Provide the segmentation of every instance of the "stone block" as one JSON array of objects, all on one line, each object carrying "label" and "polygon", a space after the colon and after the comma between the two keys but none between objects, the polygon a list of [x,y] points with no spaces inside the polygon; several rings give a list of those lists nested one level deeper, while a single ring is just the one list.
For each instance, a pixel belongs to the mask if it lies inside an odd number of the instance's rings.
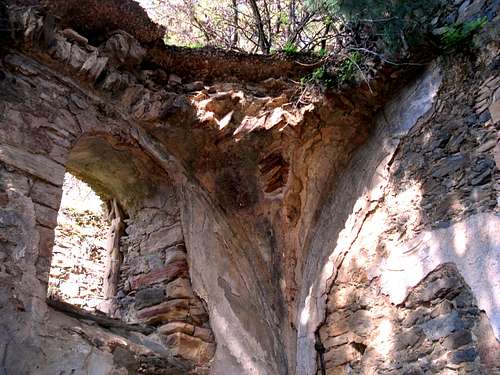
[{"label": "stone block", "polygon": [[65,38],[58,37],[56,41],[50,50],[51,55],[57,60],[61,61],[62,62],[66,62],[69,60],[71,52],[71,43],[64,39]]},{"label": "stone block", "polygon": [[166,324],[159,327],[158,330],[159,333],[165,335],[169,335],[173,333],[179,332],[184,333],[189,335],[193,335],[195,332],[195,326],[192,325],[187,323],[181,322],[171,322]]},{"label": "stone block", "polygon": [[434,308],[431,313],[431,317],[434,318],[438,316],[451,313],[453,309],[453,305],[450,301],[446,300],[444,300],[444,301]]},{"label": "stone block", "polygon": [[190,313],[189,308],[189,301],[184,299],[179,300],[171,300],[152,307],[150,307],[140,310],[137,314],[137,318],[147,324],[154,324],[162,322],[179,321],[186,321],[188,318]]},{"label": "stone block", "polygon": [[498,100],[491,105],[490,104],[489,110],[491,117],[492,120],[494,124],[500,122],[500,100]]},{"label": "stone block", "polygon": [[361,357],[361,353],[354,348],[353,346],[349,345],[344,345],[337,348],[327,351],[324,356],[325,362],[328,367],[334,367],[346,364],[353,361],[359,360]]},{"label": "stone block", "polygon": [[453,310],[450,314],[442,315],[436,318],[430,320],[420,325],[424,332],[426,336],[432,340],[437,340],[440,338],[448,336],[452,332],[464,329],[464,324],[457,312],[458,311]]},{"label": "stone block", "polygon": [[176,248],[171,248],[173,249],[168,249],[165,256],[165,264],[167,265],[174,262],[182,261],[186,261],[186,253],[183,251],[179,250]]},{"label": "stone block", "polygon": [[72,68],[76,70],[80,70],[88,58],[89,54],[86,52],[76,44],[72,44],[71,49],[70,55],[69,64]]},{"label": "stone block", "polygon": [[404,304],[410,308],[430,301],[434,299],[442,297],[453,289],[455,289],[461,286],[461,281],[454,277],[443,277],[435,280],[427,284],[424,288],[420,288],[416,290],[409,296],[408,301]]},{"label": "stone block", "polygon": [[115,92],[125,89],[127,87],[128,83],[127,77],[121,74],[113,71],[108,74],[107,75],[102,84],[102,88],[105,90]]},{"label": "stone block", "polygon": [[62,195],[62,189],[53,185],[45,183],[41,181],[35,181],[31,190],[31,197],[33,201],[50,207],[55,210],[58,210],[59,208]]},{"label": "stone block", "polygon": [[188,267],[186,262],[182,261],[178,262],[173,262],[166,266],[162,268],[156,269],[144,275],[139,275],[132,279],[131,284],[132,289],[138,289],[155,284],[162,282],[168,282],[178,277],[188,277]]},{"label": "stone block", "polygon": [[195,327],[194,334],[192,335],[206,342],[214,342],[214,337],[212,332],[211,329],[200,327]]},{"label": "stone block", "polygon": [[332,321],[328,322],[328,327],[324,330],[324,334],[329,337],[334,337],[339,336],[345,334],[349,331],[348,320],[345,316],[340,319],[335,321]]},{"label": "stone block", "polygon": [[477,340],[477,349],[482,363],[488,368],[500,368],[500,345],[494,333],[488,316],[483,311],[480,315],[479,322],[474,328],[474,335]]},{"label": "stone block", "polygon": [[133,264],[131,264],[131,268],[134,268],[132,273],[137,275],[140,274],[146,274],[154,270],[159,269],[164,267],[164,260],[162,254],[158,253],[159,254],[151,254],[143,256],[136,255]]},{"label": "stone block", "polygon": [[165,300],[165,292],[163,288],[147,288],[137,292],[135,300],[135,306],[136,310],[138,310],[155,305],[159,304]]},{"label": "stone block", "polygon": [[146,51],[141,46],[137,40],[131,35],[123,31],[118,31],[111,36],[106,43],[104,49],[107,54],[113,59],[115,64],[120,65],[126,65],[131,67],[140,64],[145,55]]},{"label": "stone block", "polygon": [[168,299],[185,299],[194,298],[194,296],[191,285],[189,279],[185,278],[178,278],[169,283],[166,287],[166,295]]},{"label": "stone block", "polygon": [[341,309],[345,308],[351,304],[355,298],[356,288],[353,286],[346,286],[335,291],[335,292],[329,300],[327,305],[332,309]]},{"label": "stone block", "polygon": [[93,82],[97,80],[97,79],[106,67],[108,61],[108,57],[99,57],[97,51],[88,56],[81,69],[80,72],[86,75]]},{"label": "stone block", "polygon": [[4,162],[31,174],[41,179],[57,186],[62,186],[64,178],[65,170],[63,166],[44,156],[39,154],[33,154],[29,152],[3,143],[0,147],[0,161]]},{"label": "stone block", "polygon": [[451,363],[456,364],[467,362],[473,362],[476,358],[478,354],[476,349],[474,348],[470,348],[468,349],[458,350],[449,354],[449,358]]},{"label": "stone block", "polygon": [[330,348],[342,345],[348,344],[351,340],[352,333],[348,332],[348,333],[340,335],[340,336],[326,338],[323,342],[323,344],[326,348]]},{"label": "stone block", "polygon": [[57,226],[57,221],[58,211],[53,209],[49,207],[34,203],[35,212],[36,218],[37,223],[45,227],[53,229]]},{"label": "stone block", "polygon": [[141,253],[148,253],[157,252],[161,250],[176,244],[184,240],[182,232],[182,229],[180,225],[176,225],[171,227],[161,229],[150,234],[149,238],[141,244]]},{"label": "stone block", "polygon": [[451,334],[444,340],[443,345],[446,349],[451,350],[453,350],[472,342],[472,336],[470,332],[465,330],[460,330],[462,331],[458,331]]},{"label": "stone block", "polygon": [[215,345],[211,343],[207,343],[200,339],[178,332],[167,337],[164,341],[166,345],[176,357],[179,357],[197,364],[202,364],[207,362],[215,355]]},{"label": "stone block", "polygon": [[415,327],[407,331],[401,332],[395,335],[394,342],[394,350],[397,351],[406,349],[415,345],[420,339],[423,335],[422,329]]},{"label": "stone block", "polygon": [[352,332],[360,336],[366,336],[372,328],[373,326],[372,318],[369,312],[365,310],[359,310],[349,316],[341,318],[335,321],[330,322],[327,331],[328,335],[332,337],[338,336],[344,334],[348,332]]},{"label": "stone block", "polygon": [[460,155],[454,155],[440,161],[432,174],[433,177],[440,178],[450,174],[458,170],[463,168],[465,166],[466,160],[464,156]]},{"label": "stone block", "polygon": [[189,311],[190,316],[194,323],[199,324],[197,325],[202,325],[208,321],[209,317],[204,307],[201,302],[202,301],[196,300],[191,300],[191,305]]},{"label": "stone block", "polygon": [[68,29],[66,29],[62,30],[61,33],[66,39],[72,42],[78,43],[83,46],[84,46],[88,44],[88,39],[76,32],[75,30],[66,28]]},{"label": "stone block", "polygon": [[47,258],[51,257],[54,245],[54,239],[55,237],[54,230],[44,227],[38,225],[36,228],[40,236],[38,248],[38,252],[39,256]]}]

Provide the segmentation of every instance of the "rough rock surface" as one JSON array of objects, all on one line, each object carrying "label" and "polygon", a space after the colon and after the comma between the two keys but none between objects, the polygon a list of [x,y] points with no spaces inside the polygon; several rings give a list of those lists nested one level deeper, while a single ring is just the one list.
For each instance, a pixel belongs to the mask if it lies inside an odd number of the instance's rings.
[{"label": "rough rock surface", "polygon": [[[477,38],[482,48],[474,56],[458,53],[440,58],[421,71],[383,67],[369,85],[317,95],[303,104],[301,88],[285,77],[297,77],[309,70],[285,59],[239,55],[225,55],[220,52],[172,50],[148,44],[137,30],[84,31],[78,14],[54,21],[49,8],[0,7],[0,18],[8,15],[12,33],[0,33],[0,78],[0,371],[18,374],[90,373],[103,374],[315,374],[324,363],[328,374],[358,373],[397,374],[498,373],[498,262],[500,249],[498,242],[499,140],[498,105],[498,14]],[[121,267],[112,314],[118,321],[70,317],[48,306],[45,299],[61,188],[66,169],[91,185],[101,196],[118,201],[125,212],[125,232],[119,239]],[[492,4],[477,1],[481,6],[466,4],[458,14],[480,14]]]}]

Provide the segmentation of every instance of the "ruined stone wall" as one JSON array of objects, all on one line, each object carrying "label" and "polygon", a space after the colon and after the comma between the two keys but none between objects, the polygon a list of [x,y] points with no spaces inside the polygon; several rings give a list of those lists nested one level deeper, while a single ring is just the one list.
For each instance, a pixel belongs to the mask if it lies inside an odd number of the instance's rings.
[{"label": "ruined stone wall", "polygon": [[[23,374],[49,374],[70,371],[108,373],[115,371],[139,373],[204,373],[214,353],[215,347],[205,308],[200,300],[194,296],[190,283],[174,188],[165,172],[137,147],[133,127],[116,113],[108,117],[104,116],[102,105],[91,93],[76,89],[76,82],[60,77],[49,68],[22,54],[10,53],[1,57],[1,108],[2,218],[2,315],[8,316],[2,325],[3,370]],[[151,328],[126,328],[118,334],[96,327],[92,327],[50,309],[45,303],[54,237],[65,169],[71,170],[106,198],[115,198],[122,204],[128,215],[127,237],[122,239],[125,258],[122,273],[123,282],[118,296],[124,322],[142,322]],[[73,43],[74,63],[83,63],[76,55],[83,54],[80,40]],[[156,292],[156,301],[143,296]],[[32,342],[29,346],[22,347],[25,340]]]},{"label": "ruined stone wall", "polygon": [[[494,93],[498,90],[499,79],[494,67],[496,46],[493,42],[484,52],[473,57],[462,55],[444,58],[390,103],[379,117],[373,138],[358,150],[335,188],[336,193],[328,203],[313,239],[308,267],[313,276],[319,262],[319,275],[311,289],[305,289],[299,332],[299,350],[309,333],[309,349],[314,344],[325,349],[323,365],[329,374],[405,374],[498,373],[500,356],[498,306],[495,300],[499,290],[498,181],[498,100]],[[322,366],[319,353],[311,351],[311,356],[299,351],[298,373],[316,373]],[[324,237],[325,230],[338,234],[334,242]],[[315,250],[327,256],[321,260]]]},{"label": "ruined stone wall", "polygon": [[495,339],[488,320],[478,307],[473,294],[461,277],[455,265],[449,263],[439,266],[425,277],[408,295],[403,304],[395,306],[383,292],[377,279],[369,281],[363,274],[363,268],[351,268],[349,278],[338,279],[330,291],[328,300],[326,321],[319,331],[319,336],[326,350],[324,357],[324,365],[328,374],[451,374],[460,373],[497,374],[499,370],[497,360],[499,351],[494,349]]},{"label": "ruined stone wall", "polygon": [[[494,227],[498,227],[498,167],[495,162],[495,147],[498,137],[498,122],[491,119],[497,114],[492,95],[500,84],[500,80],[495,74],[474,72],[472,64],[463,58],[462,63],[454,67],[444,64],[444,80],[430,113],[401,139],[397,150],[385,168],[388,181],[366,217],[347,255],[337,262],[335,280],[328,294],[326,320],[319,330],[321,340],[326,347],[325,366],[331,374],[406,373],[498,373],[500,347],[494,333],[498,334],[498,308],[493,298],[499,286],[497,277],[498,263],[494,249],[499,243]],[[483,228],[474,233],[469,227],[475,219]],[[425,232],[434,233],[435,239],[420,235]],[[462,85],[469,87],[467,92],[462,91]],[[436,245],[436,253],[428,249]]]},{"label": "ruined stone wall", "polygon": [[[321,365],[316,349],[326,346],[325,361],[329,373],[400,373],[456,371],[496,371],[498,306],[493,302],[498,290],[498,159],[498,102],[496,21],[482,35],[484,48],[476,58],[459,54],[444,58],[418,70],[401,71],[386,67],[370,83],[344,92],[311,94],[283,78],[297,64],[274,57],[232,56],[229,74],[218,52],[206,59],[202,52],[174,51],[141,45],[127,32],[114,31],[101,38],[80,34],[59,24],[41,8],[11,8],[12,37],[0,50],[0,225],[0,263],[1,366],[9,372],[23,374],[83,373],[122,374],[315,374]],[[95,325],[54,310],[44,300],[63,175],[66,169],[81,177],[103,196],[116,199],[126,213],[126,230],[120,241],[123,258],[114,314],[122,320],[93,317]],[[188,56],[194,57],[176,71],[175,64]],[[219,62],[212,70],[207,61]]]},{"label": "ruined stone wall", "polygon": [[207,312],[201,300],[194,295],[189,277],[186,249],[180,221],[179,209],[176,202],[176,191],[171,187],[163,189],[141,209],[127,221],[126,233],[121,242],[124,258],[120,271],[120,281],[117,297],[118,307],[117,316],[130,323],[140,323],[157,326],[159,333],[165,336],[165,344],[174,354],[186,360],[201,364],[210,361],[215,351],[214,338],[209,325]]}]

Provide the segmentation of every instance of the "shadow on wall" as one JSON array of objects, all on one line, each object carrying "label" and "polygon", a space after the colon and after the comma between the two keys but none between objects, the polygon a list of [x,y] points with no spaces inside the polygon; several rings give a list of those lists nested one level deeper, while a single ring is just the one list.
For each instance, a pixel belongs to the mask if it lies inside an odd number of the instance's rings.
[{"label": "shadow on wall", "polygon": [[74,146],[69,154],[66,166],[69,171],[89,184],[103,198],[117,198],[120,203],[128,209],[135,209],[140,202],[153,198],[158,186],[163,181],[168,180],[166,173],[161,169],[145,154],[140,150],[123,143],[112,137],[104,135],[94,135],[81,138]]},{"label": "shadow on wall", "polygon": [[[478,77],[472,70],[472,63],[463,56],[462,61],[444,61],[446,75],[432,112],[422,119],[402,138],[394,155],[383,161],[374,176],[377,188],[365,193],[371,197],[364,203],[363,198],[356,202],[336,245],[344,251],[332,253],[326,272],[333,286],[329,293],[326,320],[319,332],[325,349],[325,366],[333,374],[360,374],[414,371],[454,371],[460,369],[500,372],[499,315],[500,267],[498,254],[500,247],[498,230],[500,219],[494,212],[497,206],[495,182],[499,177],[492,150],[496,142],[496,129],[485,108],[473,108],[477,96],[484,95],[485,82],[495,82],[494,76]],[[314,310],[303,309],[304,326],[315,319]],[[313,287],[305,306],[316,304]],[[463,84],[470,88],[469,95],[461,94]],[[389,121],[399,119],[388,115]],[[451,262],[445,269],[439,266]]]},{"label": "shadow on wall", "polygon": [[[404,234],[405,242],[402,249],[397,250],[389,245],[386,250],[389,256],[386,269],[399,263],[398,267],[413,271],[406,274],[407,281],[385,280],[386,285],[398,285],[400,291],[388,292],[394,301],[400,302],[409,289],[440,263],[454,262],[475,294],[480,307],[487,312],[495,328],[497,337],[500,338],[500,302],[496,297],[500,288],[500,264],[498,258],[500,239],[497,232],[499,220],[494,213],[497,208],[497,195],[494,182],[500,177],[494,158],[494,146],[496,142],[496,129],[487,108],[473,107],[486,88],[485,83],[493,81],[489,73],[484,80],[474,74],[472,64],[464,58],[456,65],[456,57],[454,67],[447,70],[444,86],[439,98],[455,98],[446,100],[441,99],[431,118],[413,131],[404,141],[391,167],[391,194],[395,196],[415,185],[419,187],[419,200],[410,205],[412,214],[398,213],[394,227],[397,232]],[[469,95],[459,95],[463,84],[471,89]],[[409,221],[416,218],[415,223],[409,226]],[[493,93],[496,87],[487,90]]]}]

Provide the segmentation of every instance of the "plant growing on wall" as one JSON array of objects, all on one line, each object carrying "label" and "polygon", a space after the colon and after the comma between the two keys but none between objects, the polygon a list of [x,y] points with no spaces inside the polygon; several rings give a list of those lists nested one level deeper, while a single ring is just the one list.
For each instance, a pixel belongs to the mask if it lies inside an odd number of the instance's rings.
[{"label": "plant growing on wall", "polygon": [[287,42],[286,42],[283,48],[283,52],[287,55],[292,56],[297,54],[298,53],[298,49],[296,45],[295,45],[289,41]]},{"label": "plant growing on wall", "polygon": [[346,83],[353,80],[355,76],[356,71],[360,69],[360,65],[362,62],[362,56],[360,52],[356,51],[349,54],[345,59],[340,67],[338,73],[338,77],[339,83]]},{"label": "plant growing on wall", "polygon": [[487,17],[482,17],[477,19],[462,23],[455,23],[451,25],[446,27],[444,32],[441,37],[442,48],[446,51],[450,51],[463,44],[469,42],[474,34],[478,31],[484,27],[487,22]]}]

